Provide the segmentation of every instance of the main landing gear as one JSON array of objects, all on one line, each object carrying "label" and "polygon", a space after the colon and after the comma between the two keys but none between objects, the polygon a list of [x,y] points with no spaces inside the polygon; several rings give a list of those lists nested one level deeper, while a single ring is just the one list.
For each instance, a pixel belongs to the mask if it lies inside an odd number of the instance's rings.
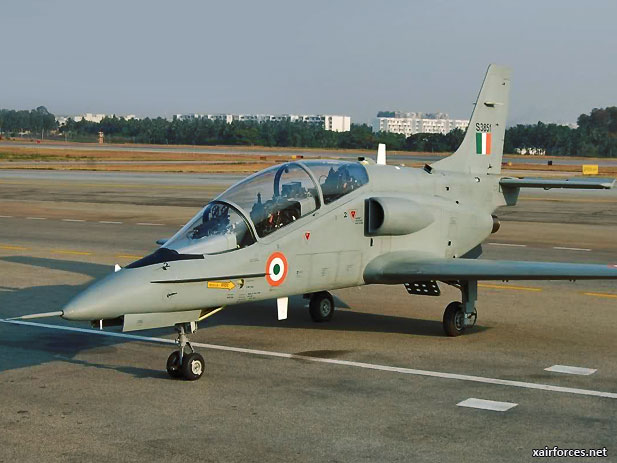
[{"label": "main landing gear", "polygon": [[329,292],[325,291],[305,295],[305,298],[310,298],[309,307],[309,311],[311,318],[314,322],[327,322],[331,320],[334,314],[335,307],[333,299]]},{"label": "main landing gear", "polygon": [[443,328],[446,335],[452,337],[462,335],[465,329],[475,325],[477,318],[477,312],[475,306],[477,299],[477,281],[467,281],[447,282],[447,283],[460,289],[462,294],[462,302],[455,301],[450,303],[445,309],[443,317]]},{"label": "main landing gear", "polygon": [[[193,334],[197,328],[197,322],[176,324],[176,329],[178,332],[178,336],[176,340],[179,350],[173,352],[169,357],[167,361],[167,372],[173,378],[178,378],[182,377],[187,380],[192,381],[199,379],[203,375],[205,364],[203,357],[199,353],[195,352],[188,339],[188,335]],[[191,353],[186,353],[184,349],[188,347]]]}]

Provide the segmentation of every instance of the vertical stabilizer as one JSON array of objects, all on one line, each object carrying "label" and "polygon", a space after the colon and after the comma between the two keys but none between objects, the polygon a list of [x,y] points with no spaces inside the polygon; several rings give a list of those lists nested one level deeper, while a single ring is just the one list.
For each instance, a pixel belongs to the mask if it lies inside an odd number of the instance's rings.
[{"label": "vertical stabilizer", "polygon": [[501,168],[506,121],[509,103],[510,80],[511,70],[504,66],[490,64],[474,108],[465,136],[461,144],[454,154],[433,164],[433,168],[441,170],[479,174],[493,173],[497,174],[501,172]]}]

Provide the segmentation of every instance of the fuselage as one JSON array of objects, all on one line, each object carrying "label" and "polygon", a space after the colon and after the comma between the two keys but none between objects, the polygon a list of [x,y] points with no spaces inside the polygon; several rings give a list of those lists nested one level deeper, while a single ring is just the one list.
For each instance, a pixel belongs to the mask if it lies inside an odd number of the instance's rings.
[{"label": "fuselage", "polygon": [[[385,165],[363,165],[368,181],[329,203],[324,193],[328,179],[312,171],[310,165],[290,163],[293,168],[306,170],[316,187],[303,196],[312,197],[308,214],[298,212],[286,225],[266,231],[262,229],[267,219],[258,224],[254,213],[227,198],[241,197],[223,194],[218,200],[219,205],[227,206],[245,221],[250,240],[243,245],[237,244],[232,248],[178,260],[161,258],[118,271],[95,283],[71,301],[64,309],[64,318],[78,320],[110,319],[129,314],[182,311],[227,305],[361,285],[365,284],[363,273],[369,262],[382,254],[404,251],[414,251],[436,257],[459,258],[477,246],[491,233],[493,225],[492,212],[506,202],[499,186],[500,175],[472,175]],[[370,198],[396,198],[409,201],[419,206],[426,217],[421,229],[407,234],[372,234],[367,232],[368,210],[367,203]],[[165,246],[177,253],[199,253],[199,240],[185,240],[188,224]],[[279,195],[288,194],[299,182],[274,187]],[[261,206],[261,196],[255,205]],[[217,235],[217,243],[224,239]]]}]

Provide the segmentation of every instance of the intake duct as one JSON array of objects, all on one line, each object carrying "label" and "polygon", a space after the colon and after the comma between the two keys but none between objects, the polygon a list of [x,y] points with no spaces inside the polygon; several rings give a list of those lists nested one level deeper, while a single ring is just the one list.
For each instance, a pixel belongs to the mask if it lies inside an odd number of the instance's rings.
[{"label": "intake duct", "polygon": [[387,197],[373,197],[366,200],[366,234],[370,236],[404,235],[416,232],[428,226],[434,221],[434,216],[427,208],[414,201],[405,198]]}]

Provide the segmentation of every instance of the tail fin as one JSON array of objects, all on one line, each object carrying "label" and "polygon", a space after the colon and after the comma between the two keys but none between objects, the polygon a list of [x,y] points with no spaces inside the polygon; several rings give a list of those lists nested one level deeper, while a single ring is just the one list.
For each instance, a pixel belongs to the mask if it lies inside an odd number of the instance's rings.
[{"label": "tail fin", "polygon": [[461,144],[454,154],[433,164],[433,168],[441,170],[479,174],[494,173],[500,173],[502,159],[506,120],[509,102],[510,80],[511,70],[507,67],[491,64],[489,66],[464,138]]}]

